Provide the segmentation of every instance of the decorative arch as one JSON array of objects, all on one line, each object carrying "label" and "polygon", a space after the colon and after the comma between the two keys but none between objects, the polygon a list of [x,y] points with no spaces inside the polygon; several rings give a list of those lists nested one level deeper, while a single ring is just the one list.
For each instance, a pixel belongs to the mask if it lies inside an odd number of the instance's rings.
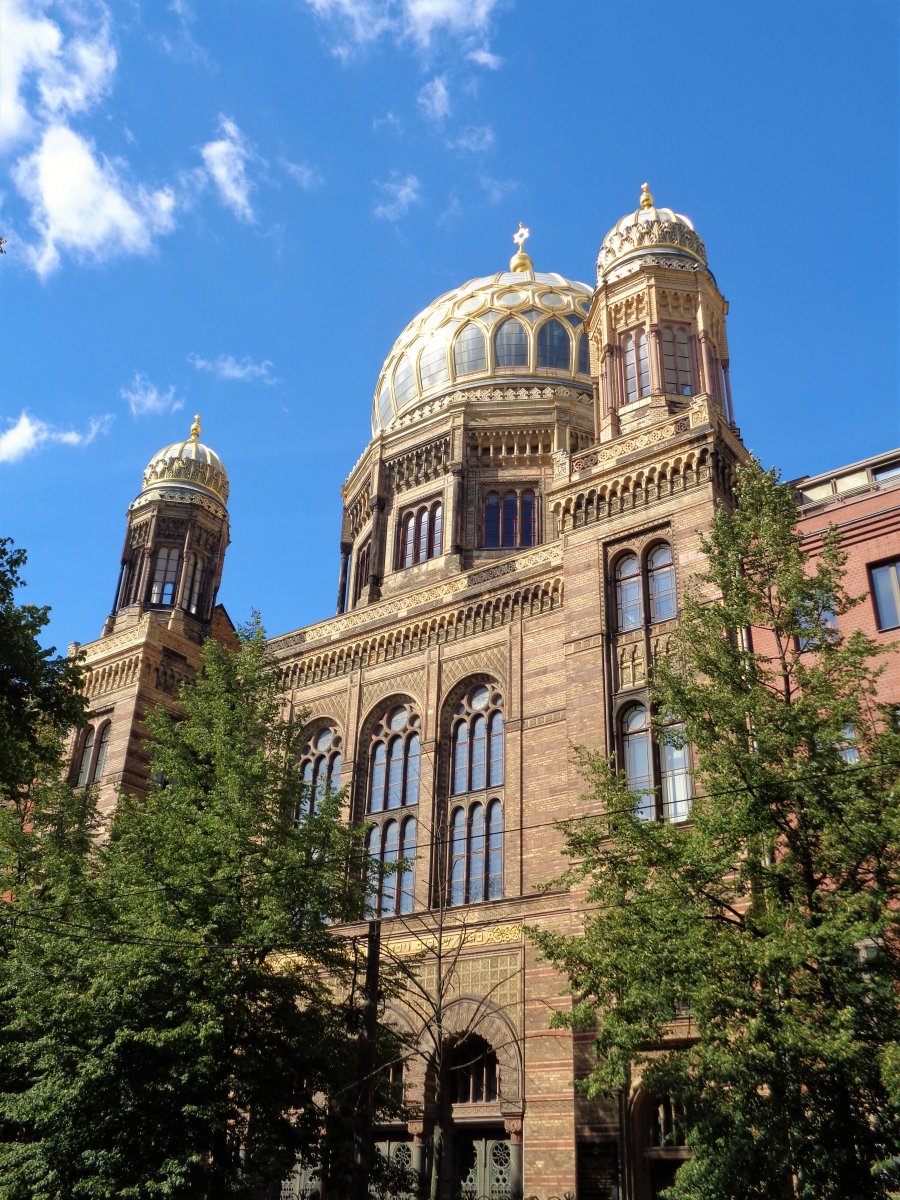
[{"label": "decorative arch", "polygon": [[[482,998],[463,996],[448,1003],[441,1015],[448,1042],[457,1041],[472,1034],[482,1037],[495,1052],[500,1070],[500,1103],[504,1111],[520,1112],[523,1107],[523,1066],[520,1040],[510,1020],[501,1012]],[[427,1049],[427,1031],[423,1030],[420,1036],[420,1044]]]}]

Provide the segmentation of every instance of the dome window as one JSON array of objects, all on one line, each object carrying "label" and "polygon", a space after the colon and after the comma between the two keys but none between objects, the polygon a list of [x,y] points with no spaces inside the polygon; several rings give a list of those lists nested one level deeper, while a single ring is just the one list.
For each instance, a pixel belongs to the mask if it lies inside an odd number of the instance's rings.
[{"label": "dome window", "polygon": [[495,363],[497,367],[503,368],[527,366],[528,360],[528,341],[525,326],[518,320],[511,318],[502,323],[497,329],[494,335],[494,341]]},{"label": "dome window", "polygon": [[447,345],[442,339],[428,345],[422,352],[419,362],[419,368],[422,388],[424,392],[449,379],[449,370],[447,354]]},{"label": "dome window", "polygon": [[578,354],[577,373],[585,375],[590,375],[590,369],[589,341],[587,334],[582,334],[578,344]]},{"label": "dome window", "polygon": [[537,360],[537,366],[561,370],[569,370],[571,358],[571,341],[568,331],[560,320],[553,318],[542,325],[538,333]]},{"label": "dome window", "polygon": [[401,410],[407,403],[416,397],[417,391],[415,377],[411,363],[408,357],[404,356],[398,365],[394,375],[394,398],[397,409]]},{"label": "dome window", "polygon": [[379,396],[378,403],[378,408],[381,424],[386,426],[393,417],[393,409],[391,401],[390,387],[388,381],[385,381]]},{"label": "dome window", "polygon": [[455,372],[458,376],[486,371],[486,348],[484,334],[478,326],[470,322],[463,326],[454,343],[454,362]]}]

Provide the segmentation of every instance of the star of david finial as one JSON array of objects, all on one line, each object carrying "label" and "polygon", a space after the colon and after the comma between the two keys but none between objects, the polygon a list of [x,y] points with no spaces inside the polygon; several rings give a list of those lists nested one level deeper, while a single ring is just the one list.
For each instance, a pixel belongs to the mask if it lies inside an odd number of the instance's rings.
[{"label": "star of david finial", "polygon": [[517,246],[519,251],[523,251],[525,242],[530,236],[530,229],[524,226],[524,223],[520,221],[518,231],[514,234],[512,239]]},{"label": "star of david finial", "polygon": [[524,249],[524,244],[530,235],[530,229],[524,226],[524,222],[519,222],[519,228],[513,236],[513,240],[517,247],[517,252],[510,261],[510,270],[514,272],[526,272],[534,270],[532,260]]}]

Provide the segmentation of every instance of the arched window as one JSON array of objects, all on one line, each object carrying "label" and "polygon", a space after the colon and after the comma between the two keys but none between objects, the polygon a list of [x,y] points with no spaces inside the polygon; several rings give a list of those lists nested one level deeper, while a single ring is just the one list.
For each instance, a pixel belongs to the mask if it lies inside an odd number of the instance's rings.
[{"label": "arched window", "polygon": [[93,782],[99,782],[102,778],[104,773],[111,733],[111,722],[107,721],[102,728],[99,743],[97,749],[96,759],[91,778]]},{"label": "arched window", "polygon": [[660,544],[653,549],[648,557],[647,566],[650,619],[652,623],[676,617],[677,607],[677,599],[672,551],[668,544]]},{"label": "arched window", "polygon": [[569,371],[571,362],[571,339],[568,329],[558,318],[551,318],[538,330],[537,355],[537,366]]},{"label": "arched window", "polygon": [[662,325],[661,336],[663,359],[663,370],[666,392],[681,395],[692,395],[696,390],[696,378],[693,368],[689,327],[684,325]]},{"label": "arched window", "polygon": [[462,327],[455,340],[453,349],[454,355],[454,367],[456,376],[461,376],[486,370],[486,346],[484,334],[480,327],[470,322]]},{"label": "arched window", "polygon": [[401,518],[398,554],[398,567],[404,569],[442,554],[443,527],[443,506],[439,499],[407,513]]},{"label": "arched window", "polygon": [[370,742],[368,789],[366,806],[368,818],[376,823],[366,839],[374,879],[369,902],[370,911],[389,916],[412,911],[415,879],[416,823],[414,812],[419,801],[421,745],[420,719],[409,704],[399,704],[387,710],[375,725]]},{"label": "arched window", "polygon": [[380,421],[382,425],[386,426],[392,420],[394,413],[391,400],[390,382],[386,379],[383,384],[378,400],[378,408]]},{"label": "arched window", "polygon": [[621,721],[624,772],[628,786],[638,797],[636,814],[646,820],[684,821],[689,817],[692,789],[688,747],[683,742],[682,726],[668,726],[665,739],[658,744],[653,737],[648,709],[641,704],[626,709]]},{"label": "arched window", "polygon": [[424,392],[449,379],[448,352],[446,341],[441,337],[430,342],[422,352],[419,361],[419,368],[422,388]]},{"label": "arched window", "polygon": [[405,354],[398,364],[394,374],[394,399],[398,410],[415,397],[417,392],[415,376],[411,362]]},{"label": "arched window", "polygon": [[649,394],[650,384],[649,360],[646,335],[642,329],[635,333],[626,335],[622,343],[625,404],[631,403]]},{"label": "arched window", "polygon": [[340,790],[342,763],[342,739],[332,725],[314,731],[301,754],[300,763],[300,773],[303,791],[300,803],[300,812],[314,813],[329,794]]},{"label": "arched window", "polygon": [[508,318],[499,325],[494,335],[494,347],[495,367],[502,368],[528,366],[528,336],[525,326],[515,318]]},{"label": "arched window", "polygon": [[182,600],[183,606],[190,613],[197,614],[200,609],[205,580],[205,560],[195,554],[190,554],[186,562],[185,583]]},{"label": "arched window", "polygon": [[533,489],[527,488],[511,489],[502,495],[492,491],[485,496],[483,508],[483,544],[485,548],[509,548],[533,546],[537,544],[537,498]]},{"label": "arched window", "polygon": [[89,726],[85,732],[82,747],[76,783],[77,788],[86,786],[90,779],[90,771],[95,740],[95,730],[93,726]]},{"label": "arched window", "polygon": [[617,628],[622,631],[638,628],[643,624],[642,582],[638,557],[634,554],[627,554],[618,560],[616,567]]},{"label": "arched window", "polygon": [[353,598],[354,604],[362,597],[368,585],[370,570],[370,540],[366,539],[357,549],[354,556]]},{"label": "arched window", "polygon": [[458,799],[452,806],[449,821],[449,903],[453,906],[499,898],[503,895],[503,820],[502,803],[499,797],[483,797],[486,790],[502,787],[504,774],[503,696],[488,684],[476,684],[467,691],[455,708],[451,725],[451,794]]},{"label": "arched window", "polygon": [[173,604],[180,557],[180,551],[178,547],[161,547],[157,550],[151,587],[150,604]]},{"label": "arched window", "polygon": [[478,1035],[470,1034],[459,1041],[450,1051],[447,1062],[450,1101],[454,1104],[478,1104],[495,1102],[499,1096],[499,1076],[496,1052]]}]

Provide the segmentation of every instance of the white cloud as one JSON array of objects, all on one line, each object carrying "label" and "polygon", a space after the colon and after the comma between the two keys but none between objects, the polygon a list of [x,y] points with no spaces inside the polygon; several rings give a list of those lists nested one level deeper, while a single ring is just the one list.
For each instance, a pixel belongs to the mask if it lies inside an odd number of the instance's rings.
[{"label": "white cloud", "polygon": [[197,43],[192,34],[191,27],[196,19],[194,10],[187,0],[172,0],[167,9],[175,16],[176,32],[173,39],[165,34],[161,35],[159,40],[164,52],[177,61],[189,61],[209,67],[210,61],[206,51]]},{"label": "white cloud", "polygon": [[188,356],[188,360],[197,370],[209,372],[224,380],[247,381],[256,381],[271,385],[278,382],[271,374],[272,364],[270,360],[255,362],[248,357],[237,359],[231,354],[221,354],[209,361],[193,353]]},{"label": "white cloud", "polygon": [[450,113],[450,97],[445,75],[440,75],[432,79],[420,89],[417,99],[419,109],[428,120],[439,122],[443,121]]},{"label": "white cloud", "polygon": [[435,33],[444,32],[470,43],[474,40],[483,43],[494,12],[503,0],[305,0],[313,12],[328,24],[332,32],[332,51],[345,62],[354,52],[389,34],[397,40],[411,39],[423,48],[428,47]]},{"label": "white cloud", "polygon": [[100,434],[106,432],[112,419],[109,415],[90,419],[87,431],[64,430],[31,416],[23,409],[18,419],[0,434],[0,463],[13,463],[48,444],[55,443],[71,446],[86,446]]},{"label": "white cloud", "polygon": [[149,414],[155,415],[179,411],[183,406],[183,401],[175,396],[175,385],[170,385],[165,391],[161,391],[150,381],[145,373],[137,371],[130,384],[120,388],[120,397],[126,401],[133,416],[138,417]]},{"label": "white cloud", "polygon": [[488,203],[492,205],[497,205],[503,202],[510,193],[518,189],[519,185],[517,181],[511,180],[501,180],[487,176],[481,176],[480,183]]},{"label": "white cloud", "polygon": [[31,205],[31,221],[41,236],[40,244],[28,250],[32,265],[43,278],[59,266],[61,249],[67,249],[77,256],[101,261],[118,253],[147,253],[152,249],[154,235],[170,232],[174,225],[175,196],[170,187],[151,191],[142,186],[130,186],[121,178],[115,165],[96,154],[94,146],[63,124],[49,125],[35,151],[17,162],[12,174],[19,192]]},{"label": "white cloud", "polygon": [[90,36],[84,34],[67,40],[59,26],[22,0],[3,0],[0,22],[0,148],[28,138],[34,138],[41,124],[59,120],[64,114],[82,112],[92,107],[109,89],[117,64],[117,56],[112,42],[107,12],[101,7],[98,26]]},{"label": "white cloud", "polygon": [[392,221],[396,221],[406,214],[412,205],[421,201],[421,182],[414,174],[402,175],[395,172],[389,180],[375,182],[382,194],[382,199],[373,210],[373,215],[378,218]]},{"label": "white cloud", "polygon": [[467,56],[467,60],[491,70],[497,70],[503,63],[503,58],[490,51],[485,47],[481,47],[469,52]]},{"label": "white cloud", "polygon": [[332,45],[332,51],[336,56],[345,61],[359,48],[378,39],[394,25],[394,19],[389,15],[388,4],[385,0],[307,0],[310,8],[334,30],[336,39]]},{"label": "white cloud", "polygon": [[398,134],[402,133],[403,126],[400,120],[393,111],[388,111],[384,116],[374,118],[372,126],[374,132],[378,132],[382,129],[387,129],[391,132]]},{"label": "white cloud", "polygon": [[308,164],[298,164],[282,158],[281,164],[286,173],[305,191],[312,191],[322,186],[324,179],[318,169]]},{"label": "white cloud", "polygon": [[220,114],[219,126],[223,136],[204,145],[200,151],[207,170],[218,188],[222,201],[242,220],[252,223],[255,219],[249,196],[255,186],[247,176],[246,167],[247,161],[253,158],[254,154],[234,121]]},{"label": "white cloud", "polygon": [[470,153],[481,153],[493,146],[495,139],[493,128],[489,125],[483,126],[471,126],[466,128],[450,143],[451,147]]}]

